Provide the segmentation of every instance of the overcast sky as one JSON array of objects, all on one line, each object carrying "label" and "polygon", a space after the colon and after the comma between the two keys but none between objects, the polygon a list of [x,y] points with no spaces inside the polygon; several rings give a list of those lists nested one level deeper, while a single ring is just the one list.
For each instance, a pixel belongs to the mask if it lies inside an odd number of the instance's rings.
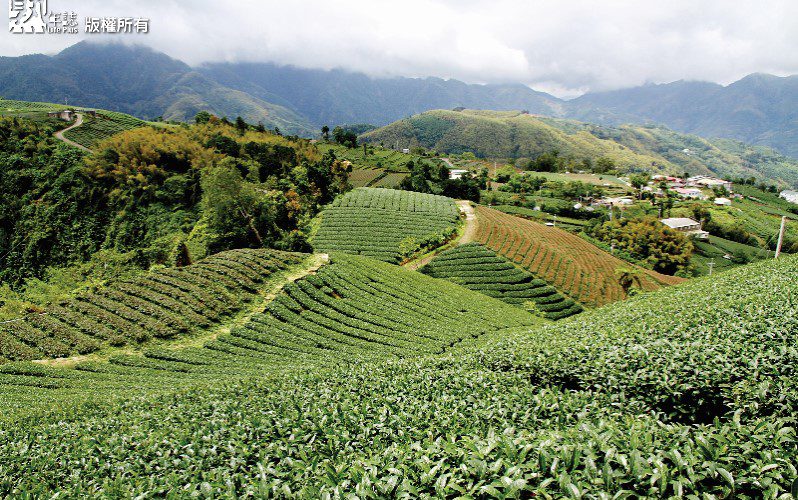
[{"label": "overcast sky", "polygon": [[3,35],[0,55],[10,56],[36,52],[53,53],[84,38],[143,43],[193,65],[208,61],[266,61],[315,68],[343,68],[380,76],[437,76],[475,83],[519,82],[560,95],[685,79],[713,81],[726,84],[755,71],[782,75],[798,73],[798,0],[527,0],[406,0],[398,1],[352,0],[300,1],[210,0],[48,0],[50,11],[75,11],[81,20],[88,16],[150,17],[152,31],[146,35],[82,35],[58,35]]}]

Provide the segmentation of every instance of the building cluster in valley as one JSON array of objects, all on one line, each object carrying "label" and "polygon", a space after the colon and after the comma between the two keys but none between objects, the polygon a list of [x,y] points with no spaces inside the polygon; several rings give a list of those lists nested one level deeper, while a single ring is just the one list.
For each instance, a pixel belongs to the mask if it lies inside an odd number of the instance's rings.
[{"label": "building cluster in valley", "polygon": [[[643,192],[649,193],[657,197],[665,197],[668,191],[685,200],[706,200],[712,198],[715,204],[721,206],[729,206],[734,198],[742,198],[741,195],[733,193],[732,182],[714,177],[704,176],[697,176],[686,178],[662,175],[653,175],[649,184],[641,188]],[[593,206],[618,207],[629,206],[635,204],[635,199],[627,196],[619,197],[605,197],[595,201]],[[715,196],[718,191],[722,192],[725,196]]]},{"label": "building cluster in valley", "polygon": [[[724,190],[729,196],[733,196],[732,182],[730,181],[708,176],[697,176],[686,178],[661,175],[653,175],[650,184],[642,189],[661,196],[665,194],[663,187],[675,193],[678,197],[686,199],[709,199],[703,190]],[[725,200],[730,202],[729,198],[715,198]]]}]

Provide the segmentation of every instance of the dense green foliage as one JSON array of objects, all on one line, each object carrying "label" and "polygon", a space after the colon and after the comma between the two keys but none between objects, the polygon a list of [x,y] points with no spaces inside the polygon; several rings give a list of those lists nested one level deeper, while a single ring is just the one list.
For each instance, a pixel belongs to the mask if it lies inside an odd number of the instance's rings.
[{"label": "dense green foliage", "polygon": [[321,213],[321,225],[312,240],[313,247],[318,251],[342,251],[347,253],[367,255],[388,262],[397,263],[424,248],[434,248],[453,235],[457,228],[459,211],[452,199],[441,196],[396,190],[371,188],[358,188],[338,198]]},{"label": "dense green foliage", "polygon": [[477,243],[467,243],[441,252],[427,265],[421,269],[423,273],[436,278],[444,279],[511,304],[523,307],[548,319],[561,319],[583,311],[582,306],[571,299],[565,297],[547,283],[499,256],[491,250]]},{"label": "dense green foliage", "polygon": [[399,187],[404,190],[441,195],[452,198],[469,200],[479,202],[481,190],[486,188],[487,180],[487,170],[483,169],[478,175],[471,172],[463,173],[460,178],[451,179],[449,170],[443,162],[435,163],[425,161],[411,162],[407,164],[410,174],[404,178]]},{"label": "dense green foliage", "polygon": [[686,271],[689,266],[693,249],[693,245],[689,238],[682,233],[669,228],[654,218],[646,218],[634,219],[625,218],[618,220],[608,221],[594,226],[589,230],[589,234],[603,242],[627,253],[650,269],[667,274],[674,274],[679,271]]},{"label": "dense green foliage", "polygon": [[[726,141],[712,141],[671,131],[662,127],[626,125],[616,127],[600,126],[567,120],[534,116],[523,113],[473,110],[451,111],[435,110],[404,119],[361,136],[365,141],[390,144],[397,143],[423,147],[449,153],[472,152],[481,157],[496,158],[536,158],[558,152],[557,167],[572,171],[591,168],[609,160],[621,171],[657,173],[718,175],[724,177],[754,177],[784,184],[798,185],[798,162],[771,151],[766,155],[754,154],[754,148],[745,147],[729,148]],[[442,127],[443,122],[450,123],[449,127]]]},{"label": "dense green foliage", "polygon": [[265,250],[236,250],[217,254],[194,265],[156,271],[131,280],[115,281],[94,291],[82,293],[74,298],[58,302],[41,313],[22,319],[0,323],[0,362],[63,357],[75,354],[87,354],[103,347],[145,343],[152,339],[170,339],[206,328],[240,309],[258,293],[260,286],[269,275],[299,262],[301,255]]},{"label": "dense green foliage", "polygon": [[348,188],[346,167],[331,156],[322,156],[308,141],[292,139],[250,129],[242,130],[214,119],[201,125],[157,129],[148,127],[127,131],[98,143],[95,153],[86,155],[55,140],[51,135],[58,124],[0,118],[0,186],[4,195],[0,200],[0,280],[16,287],[27,279],[44,276],[48,268],[86,262],[96,251],[105,250],[121,253],[136,252],[141,267],[169,262],[179,245],[187,245],[191,259],[231,248],[268,246],[291,250],[308,250],[303,230],[323,204]]},{"label": "dense green foliage", "polygon": [[[157,350],[143,358],[123,357],[111,365],[91,364],[76,372],[15,363],[2,369],[3,400],[22,397],[26,407],[14,406],[0,433],[0,494],[49,496],[57,490],[68,496],[120,496],[184,494],[318,497],[354,494],[361,498],[443,496],[572,498],[625,496],[658,497],[788,498],[797,480],[798,438],[795,432],[795,317],[792,299],[798,262],[790,258],[733,271],[717,277],[639,297],[522,334],[503,310],[491,313],[497,302],[450,284],[358,257],[334,256],[332,265],[290,287],[278,304],[241,329],[222,342],[213,343],[211,349]],[[495,320],[496,332],[452,349],[448,354],[396,360],[386,345],[352,337],[354,351],[322,348],[300,340],[313,333],[302,329],[280,339],[259,333],[282,311],[291,322],[330,318],[329,328],[348,329],[333,309],[353,318],[395,321],[409,316],[425,323],[412,333],[437,332],[454,341],[473,324],[476,336]],[[434,328],[436,316],[448,318],[464,307],[460,329]],[[30,413],[46,401],[58,401],[58,411]],[[386,351],[387,361],[361,359],[375,348]],[[108,396],[121,393],[145,395],[117,403]],[[160,383],[186,389],[151,394]],[[95,395],[92,405],[82,404],[85,393]],[[290,349],[280,350],[272,343],[285,340]],[[418,345],[428,347],[434,333]]]}]

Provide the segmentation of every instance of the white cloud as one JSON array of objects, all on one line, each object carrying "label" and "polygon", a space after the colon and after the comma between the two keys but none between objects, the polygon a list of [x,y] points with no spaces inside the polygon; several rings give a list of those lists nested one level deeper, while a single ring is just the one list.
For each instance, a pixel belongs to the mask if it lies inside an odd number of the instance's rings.
[{"label": "white cloud", "polygon": [[[284,1],[145,0],[136,2],[117,0],[49,0],[50,8],[58,11],[73,10],[81,16],[142,16],[152,18],[151,34],[126,37],[127,41],[146,44],[191,64],[213,61],[265,61],[317,68],[343,68],[379,76],[429,76],[452,77],[471,82],[498,82],[519,81],[566,95],[590,89],[606,89],[681,79],[700,79],[727,83],[754,71],[789,74],[798,72],[798,3],[793,0],[749,1],[707,0],[671,0],[664,2],[633,0],[466,0],[408,0],[403,2],[366,0]],[[4,34],[0,55],[17,55],[34,52],[56,52],[84,36]]]}]

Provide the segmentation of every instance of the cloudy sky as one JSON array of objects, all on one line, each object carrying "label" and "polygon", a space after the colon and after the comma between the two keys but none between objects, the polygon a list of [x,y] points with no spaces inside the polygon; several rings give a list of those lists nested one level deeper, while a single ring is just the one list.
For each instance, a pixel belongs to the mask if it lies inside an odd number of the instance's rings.
[{"label": "cloudy sky", "polygon": [[[125,41],[145,44],[191,64],[213,61],[266,61],[315,68],[343,68],[379,76],[435,76],[460,79],[471,83],[520,82],[561,95],[685,79],[708,80],[726,84],[755,71],[784,75],[798,72],[798,0],[414,0],[392,1],[370,0],[281,1],[263,0],[47,0],[50,11],[75,11],[81,20],[88,16],[150,17],[151,33],[124,37]],[[121,35],[16,35],[6,32],[0,40],[0,55],[11,56],[37,52],[53,53],[84,38],[122,40]]]}]

